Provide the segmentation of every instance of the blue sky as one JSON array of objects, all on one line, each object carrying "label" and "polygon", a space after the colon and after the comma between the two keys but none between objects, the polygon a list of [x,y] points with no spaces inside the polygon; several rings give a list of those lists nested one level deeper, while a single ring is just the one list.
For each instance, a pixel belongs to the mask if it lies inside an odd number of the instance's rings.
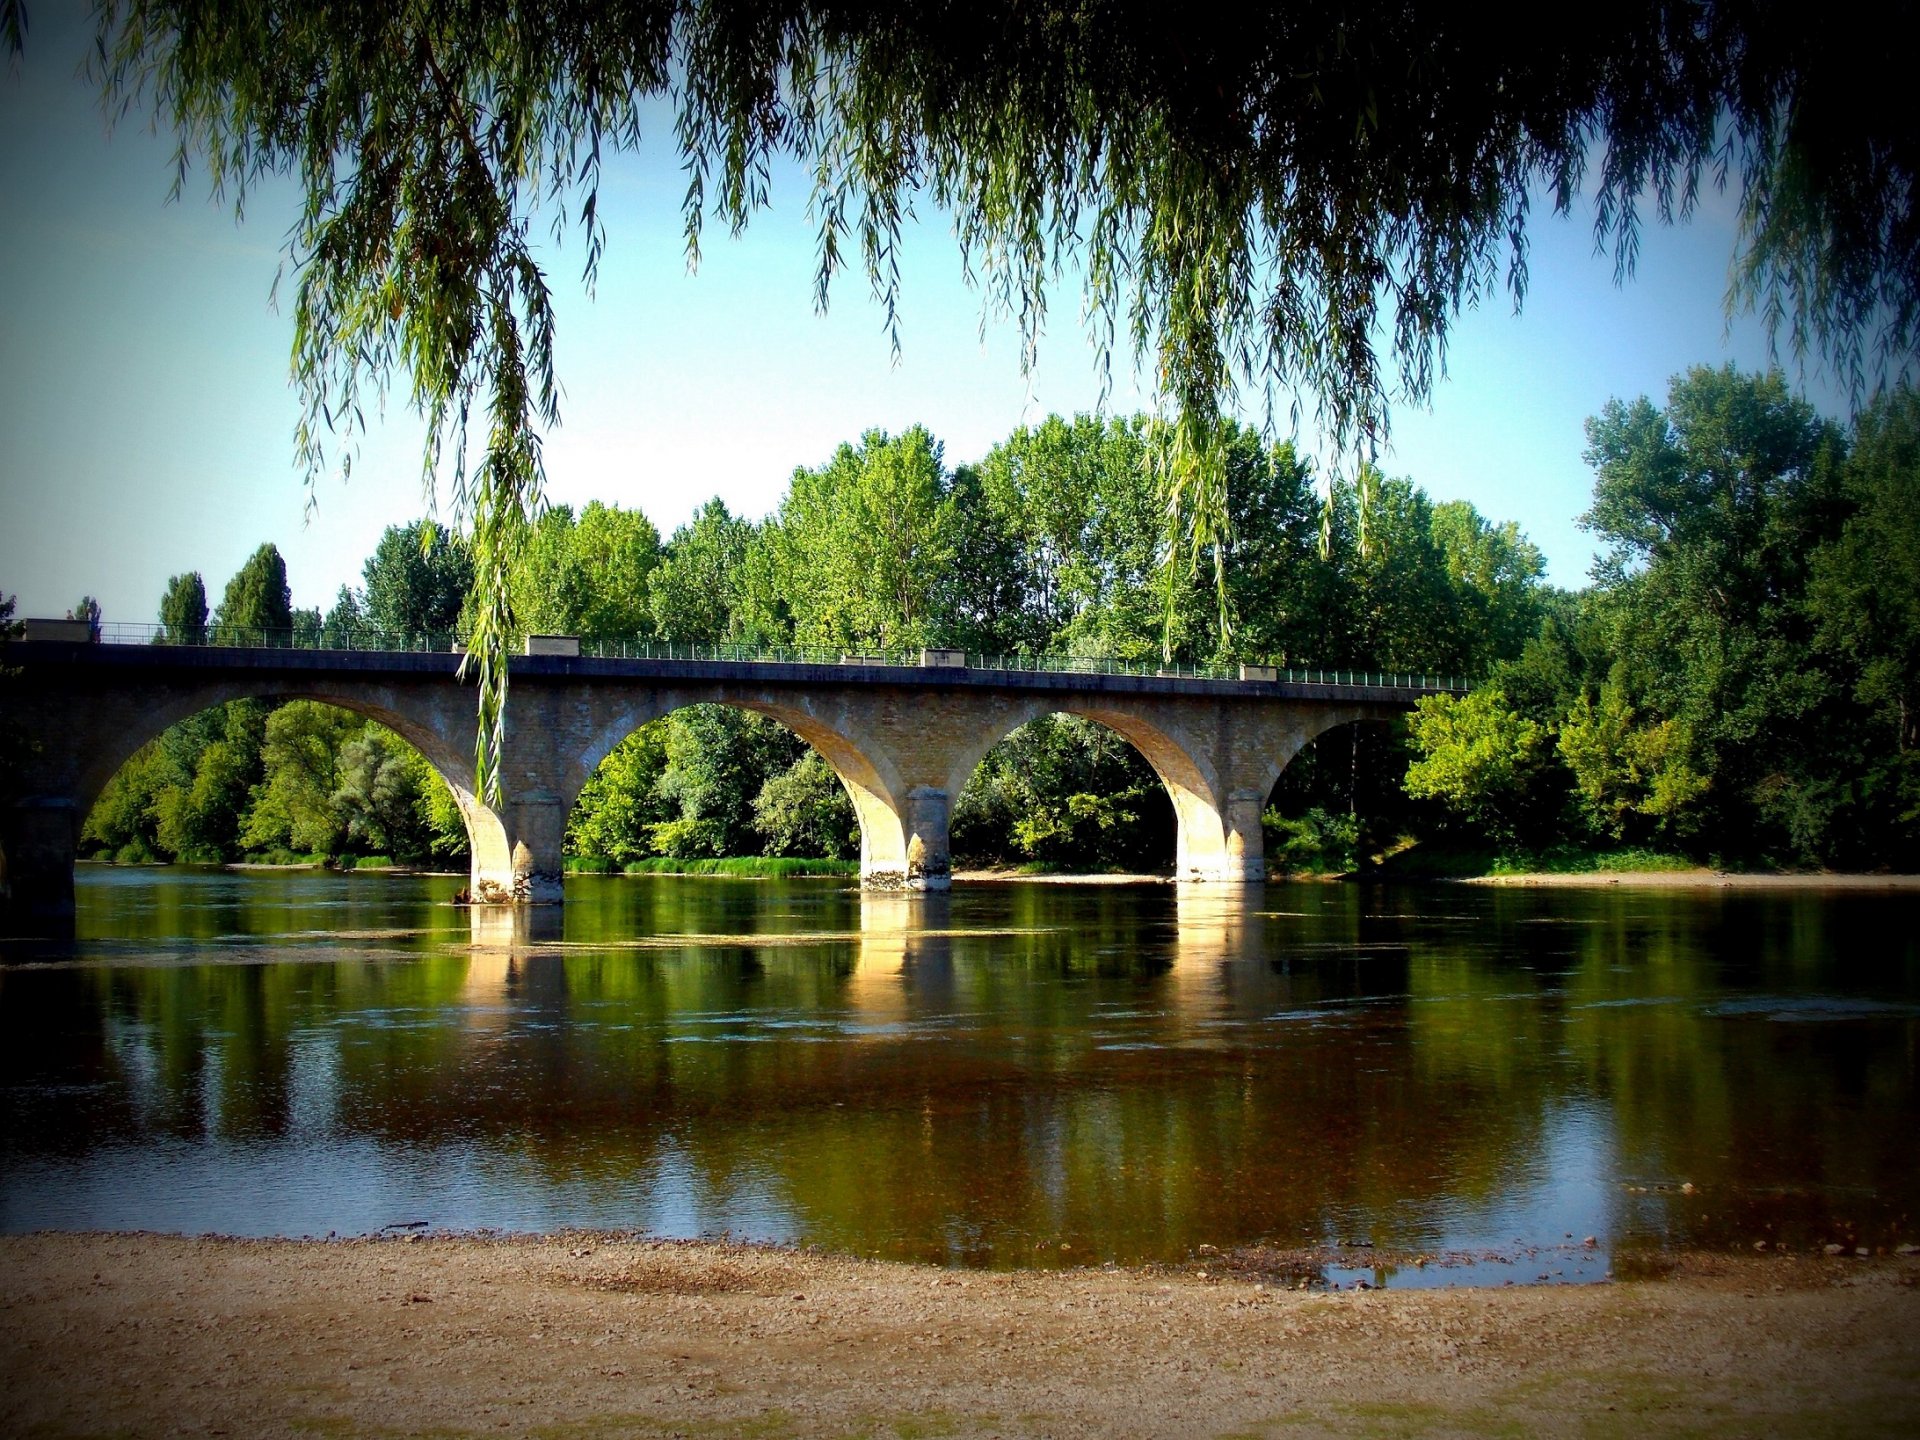
[{"label": "blue sky", "polygon": [[[418,423],[397,399],[360,444],[351,482],[325,481],[309,499],[292,459],[291,306],[268,303],[295,200],[290,186],[266,186],[250,197],[244,223],[193,174],[180,203],[166,205],[172,142],[133,120],[108,131],[91,89],[75,76],[90,23],[76,11],[36,5],[25,62],[0,78],[0,591],[18,594],[21,614],[61,614],[85,592],[100,598],[107,619],[152,621],[168,575],[198,568],[214,596],[257,544],[272,539],[287,558],[296,604],[324,606],[358,571],[384,527],[423,514]],[[861,275],[843,274],[826,316],[812,308],[813,241],[800,180],[777,175],[772,204],[738,241],[712,226],[698,275],[686,273],[679,208],[683,180],[664,124],[640,152],[610,167],[601,201],[611,241],[595,299],[583,295],[577,243],[547,257],[557,299],[563,425],[546,443],[551,499],[641,507],[665,536],[711,494],[752,516],[774,507],[795,465],[815,465],[866,429],[927,424],[953,464],[976,459],[1018,425],[1094,407],[1099,384],[1072,280],[1054,292],[1036,373],[1022,378],[1014,327],[981,321],[981,295],[967,287],[946,217],[925,213],[904,244],[903,355],[897,365]],[[1582,584],[1594,549],[1574,522],[1591,495],[1581,422],[1614,396],[1664,395],[1668,377],[1695,363],[1765,365],[1765,335],[1751,319],[1727,329],[1721,304],[1732,237],[1730,201],[1712,194],[1689,226],[1647,229],[1636,279],[1616,289],[1610,258],[1593,254],[1589,216],[1536,215],[1527,302],[1519,317],[1501,293],[1458,322],[1431,408],[1397,407],[1387,471],[1412,477],[1437,499],[1467,498],[1493,520],[1515,519],[1546,554],[1555,583]],[[1146,394],[1120,356],[1110,409],[1141,409]],[[1815,381],[1810,398],[1832,412],[1834,395]]]}]

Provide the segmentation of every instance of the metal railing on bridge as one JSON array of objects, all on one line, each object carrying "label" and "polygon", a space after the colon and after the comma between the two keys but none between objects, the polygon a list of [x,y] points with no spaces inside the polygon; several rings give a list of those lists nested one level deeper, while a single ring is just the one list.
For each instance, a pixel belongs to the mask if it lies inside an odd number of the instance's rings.
[{"label": "metal railing on bridge", "polygon": [[[1435,693],[1460,693],[1471,687],[1467,678],[1410,672],[1285,666],[1248,662],[1166,663],[1154,658],[1091,657],[1049,653],[998,655],[953,650],[885,649],[717,643],[673,643],[651,640],[580,639],[579,655],[589,658],[702,662],[767,663],[914,668],[955,665],[954,657],[963,655],[966,669],[1025,674],[1064,674],[1211,679],[1313,686],[1387,688]],[[461,653],[464,637],[450,633],[405,633],[321,624],[267,631],[212,623],[188,633],[170,632],[162,625],[102,621],[93,627],[93,639],[102,644],[284,649],[387,653]]]}]

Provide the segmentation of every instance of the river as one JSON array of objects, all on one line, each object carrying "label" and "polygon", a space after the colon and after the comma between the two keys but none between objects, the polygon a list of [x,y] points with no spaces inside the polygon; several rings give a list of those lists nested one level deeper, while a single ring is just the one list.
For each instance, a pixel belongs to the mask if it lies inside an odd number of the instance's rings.
[{"label": "river", "polygon": [[1249,1244],[1430,1253],[1565,1279],[1595,1278],[1627,1257],[1679,1248],[1895,1247],[1920,1230],[1920,914],[1913,894],[1272,885],[1248,893],[1118,885],[963,884],[946,897],[865,896],[842,881],[573,876],[564,908],[514,915],[452,908],[457,877],[82,867],[75,941],[0,948],[0,1232],[89,1228],[323,1236],[404,1227],[520,1231],[586,1227],[681,1237],[725,1235],[967,1266],[1023,1267],[1168,1261]]}]

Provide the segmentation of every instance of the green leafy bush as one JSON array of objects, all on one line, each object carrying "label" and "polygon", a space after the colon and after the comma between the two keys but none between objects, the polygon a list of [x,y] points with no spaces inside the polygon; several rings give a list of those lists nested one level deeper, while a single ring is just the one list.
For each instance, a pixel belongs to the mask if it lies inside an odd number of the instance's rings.
[{"label": "green leafy bush", "polygon": [[1317,806],[1298,817],[1287,817],[1271,809],[1263,814],[1262,820],[1269,870],[1277,874],[1346,874],[1358,868],[1361,824],[1359,816],[1349,813],[1331,813]]}]

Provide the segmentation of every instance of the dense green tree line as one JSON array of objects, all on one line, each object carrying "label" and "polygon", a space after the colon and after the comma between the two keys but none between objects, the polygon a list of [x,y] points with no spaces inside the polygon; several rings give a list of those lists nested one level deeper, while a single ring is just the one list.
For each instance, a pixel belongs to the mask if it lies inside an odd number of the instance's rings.
[{"label": "dense green tree line", "polygon": [[[1234,474],[1233,538],[1221,547],[1228,594],[1228,635],[1216,628],[1211,550],[1169,582],[1146,421],[1081,417],[1020,429],[976,464],[947,469],[939,442],[918,426],[897,437],[871,431],[817,468],[796,470],[781,506],[760,523],[733,516],[715,499],[667,541],[645,575],[653,634],[667,640],[797,644],[862,649],[947,645],[994,653],[1062,653],[1084,657],[1148,658],[1161,653],[1161,615],[1172,614],[1175,659],[1471,670],[1519,647],[1538,621],[1541,556],[1511,525],[1493,526],[1464,502],[1435,506],[1411,482],[1364,471],[1324,503],[1309,466],[1288,447],[1266,448],[1253,431],[1227,424],[1225,446]],[[646,634],[623,615],[617,627],[597,628],[588,604],[560,615],[580,635]]]},{"label": "dense green tree line", "polygon": [[[1228,427],[1227,452],[1234,468],[1235,536],[1221,562],[1228,578],[1228,635],[1218,631],[1209,554],[1169,587],[1145,421],[1054,418],[1016,433],[975,465],[947,468],[940,443],[918,426],[896,437],[872,431],[816,468],[797,470],[780,508],[756,523],[712,500],[627,576],[644,576],[653,636],[667,641],[821,645],[851,652],[942,644],[977,651],[1145,659],[1160,653],[1164,616],[1170,616],[1177,658],[1470,671],[1517,651],[1542,614],[1541,557],[1513,526],[1492,526],[1464,502],[1435,506],[1410,482],[1366,472],[1324,504],[1309,467],[1288,448],[1266,448],[1250,430]],[[857,854],[853,811],[822,760],[774,722],[728,710],[695,706],[644,729],[615,751],[583,795],[569,827],[570,850],[619,863],[655,855]],[[953,844],[964,860],[1146,869],[1171,863],[1173,815],[1157,777],[1126,741],[1090,722],[1059,716],[1029,725],[991,752],[955,806]],[[553,628],[595,639],[646,633],[592,584],[567,606],[542,611]],[[540,524],[542,568],[566,569],[567,535],[587,528],[558,511]],[[550,598],[565,587],[529,586]]]},{"label": "dense green tree line", "polygon": [[1539,632],[1468,699],[1424,701],[1411,726],[1419,756],[1406,777],[1407,790],[1440,802],[1440,827],[1495,843],[1535,847],[1553,842],[1647,845],[1735,863],[1911,868],[1920,862],[1920,444],[1920,396],[1895,391],[1843,430],[1791,396],[1780,379],[1701,367],[1673,380],[1665,404],[1614,401],[1588,423],[1588,458],[1596,474],[1594,500],[1582,523],[1607,546],[1592,588],[1555,599]]},{"label": "dense green tree line", "polygon": [[[797,469],[778,509],[754,521],[712,499],[663,542],[644,514],[601,504],[548,510],[512,572],[513,621],[519,631],[611,639],[816,645],[856,652],[940,644],[984,651],[1146,659],[1160,652],[1162,617],[1170,617],[1177,658],[1470,671],[1517,649],[1541,613],[1540,556],[1511,526],[1492,526],[1464,503],[1434,506],[1412,483],[1366,471],[1324,503],[1307,463],[1235,426],[1224,432],[1234,474],[1235,536],[1219,559],[1227,578],[1228,634],[1217,629],[1211,553],[1169,583],[1145,420],[1055,419],[1016,432],[975,465],[948,467],[940,443],[919,426],[897,436],[871,431],[815,467]],[[87,826],[87,843],[103,853],[208,859],[289,852],[453,858],[463,843],[450,795],[391,731],[325,707],[239,702],[180,725],[142,751],[111,784]],[[645,728],[621,745],[592,779],[570,819],[569,850],[616,864],[656,855],[857,855],[859,837],[849,801],[822,758],[773,720],[720,707],[692,707]],[[1124,740],[1086,721],[1059,716],[1030,725],[993,751],[955,808],[955,845],[969,859],[1133,868],[1167,863],[1172,851],[1172,814],[1156,775]],[[193,641],[212,628],[279,630],[333,640],[368,629],[392,636],[450,635],[470,623],[472,563],[459,539],[420,523],[391,529],[327,612],[294,609],[278,551],[263,545],[232,580],[210,618],[200,575],[174,576],[159,606],[167,636]]]},{"label": "dense green tree line", "polygon": [[[1665,404],[1614,401],[1588,423],[1595,496],[1584,522],[1607,548],[1590,587],[1573,594],[1544,586],[1540,554],[1516,529],[1370,468],[1324,492],[1299,456],[1229,424],[1233,537],[1168,571],[1146,421],[1050,417],[956,468],[925,429],[868,434],[794,476],[777,510],[754,521],[711,499],[664,542],[644,514],[598,503],[544,514],[511,575],[516,629],[606,639],[825,646],[853,653],[936,644],[992,652],[1149,659],[1171,635],[1177,659],[1436,671],[1487,677],[1468,698],[1429,700],[1401,731],[1350,726],[1309,748],[1281,778],[1269,817],[1269,851],[1281,867],[1351,868],[1409,838],[1497,850],[1626,846],[1770,864],[1920,862],[1920,770],[1913,761],[1920,718],[1920,509],[1915,504],[1920,402],[1901,391],[1845,429],[1818,417],[1775,378],[1701,369],[1676,379]],[[213,857],[274,850],[452,858],[464,843],[446,790],[390,731],[319,707],[241,702],[172,730],[122,771],[88,825],[90,842],[116,853]],[[567,829],[571,853],[617,865],[654,856],[857,855],[852,807],[822,758],[772,719],[720,707],[691,707],[639,730],[615,750],[584,790]],[[1097,725],[1064,716],[1033,722],[992,751],[954,807],[954,847],[962,860],[1139,869],[1169,862],[1174,822],[1160,782],[1132,746]],[[418,524],[392,528],[328,613],[294,611],[277,551],[264,545],[229,583],[211,624],[444,635],[470,623],[472,564],[457,538]],[[160,608],[169,633],[201,634],[209,623],[200,576],[173,579]],[[1225,577],[1226,629],[1219,625],[1215,564]]]}]

